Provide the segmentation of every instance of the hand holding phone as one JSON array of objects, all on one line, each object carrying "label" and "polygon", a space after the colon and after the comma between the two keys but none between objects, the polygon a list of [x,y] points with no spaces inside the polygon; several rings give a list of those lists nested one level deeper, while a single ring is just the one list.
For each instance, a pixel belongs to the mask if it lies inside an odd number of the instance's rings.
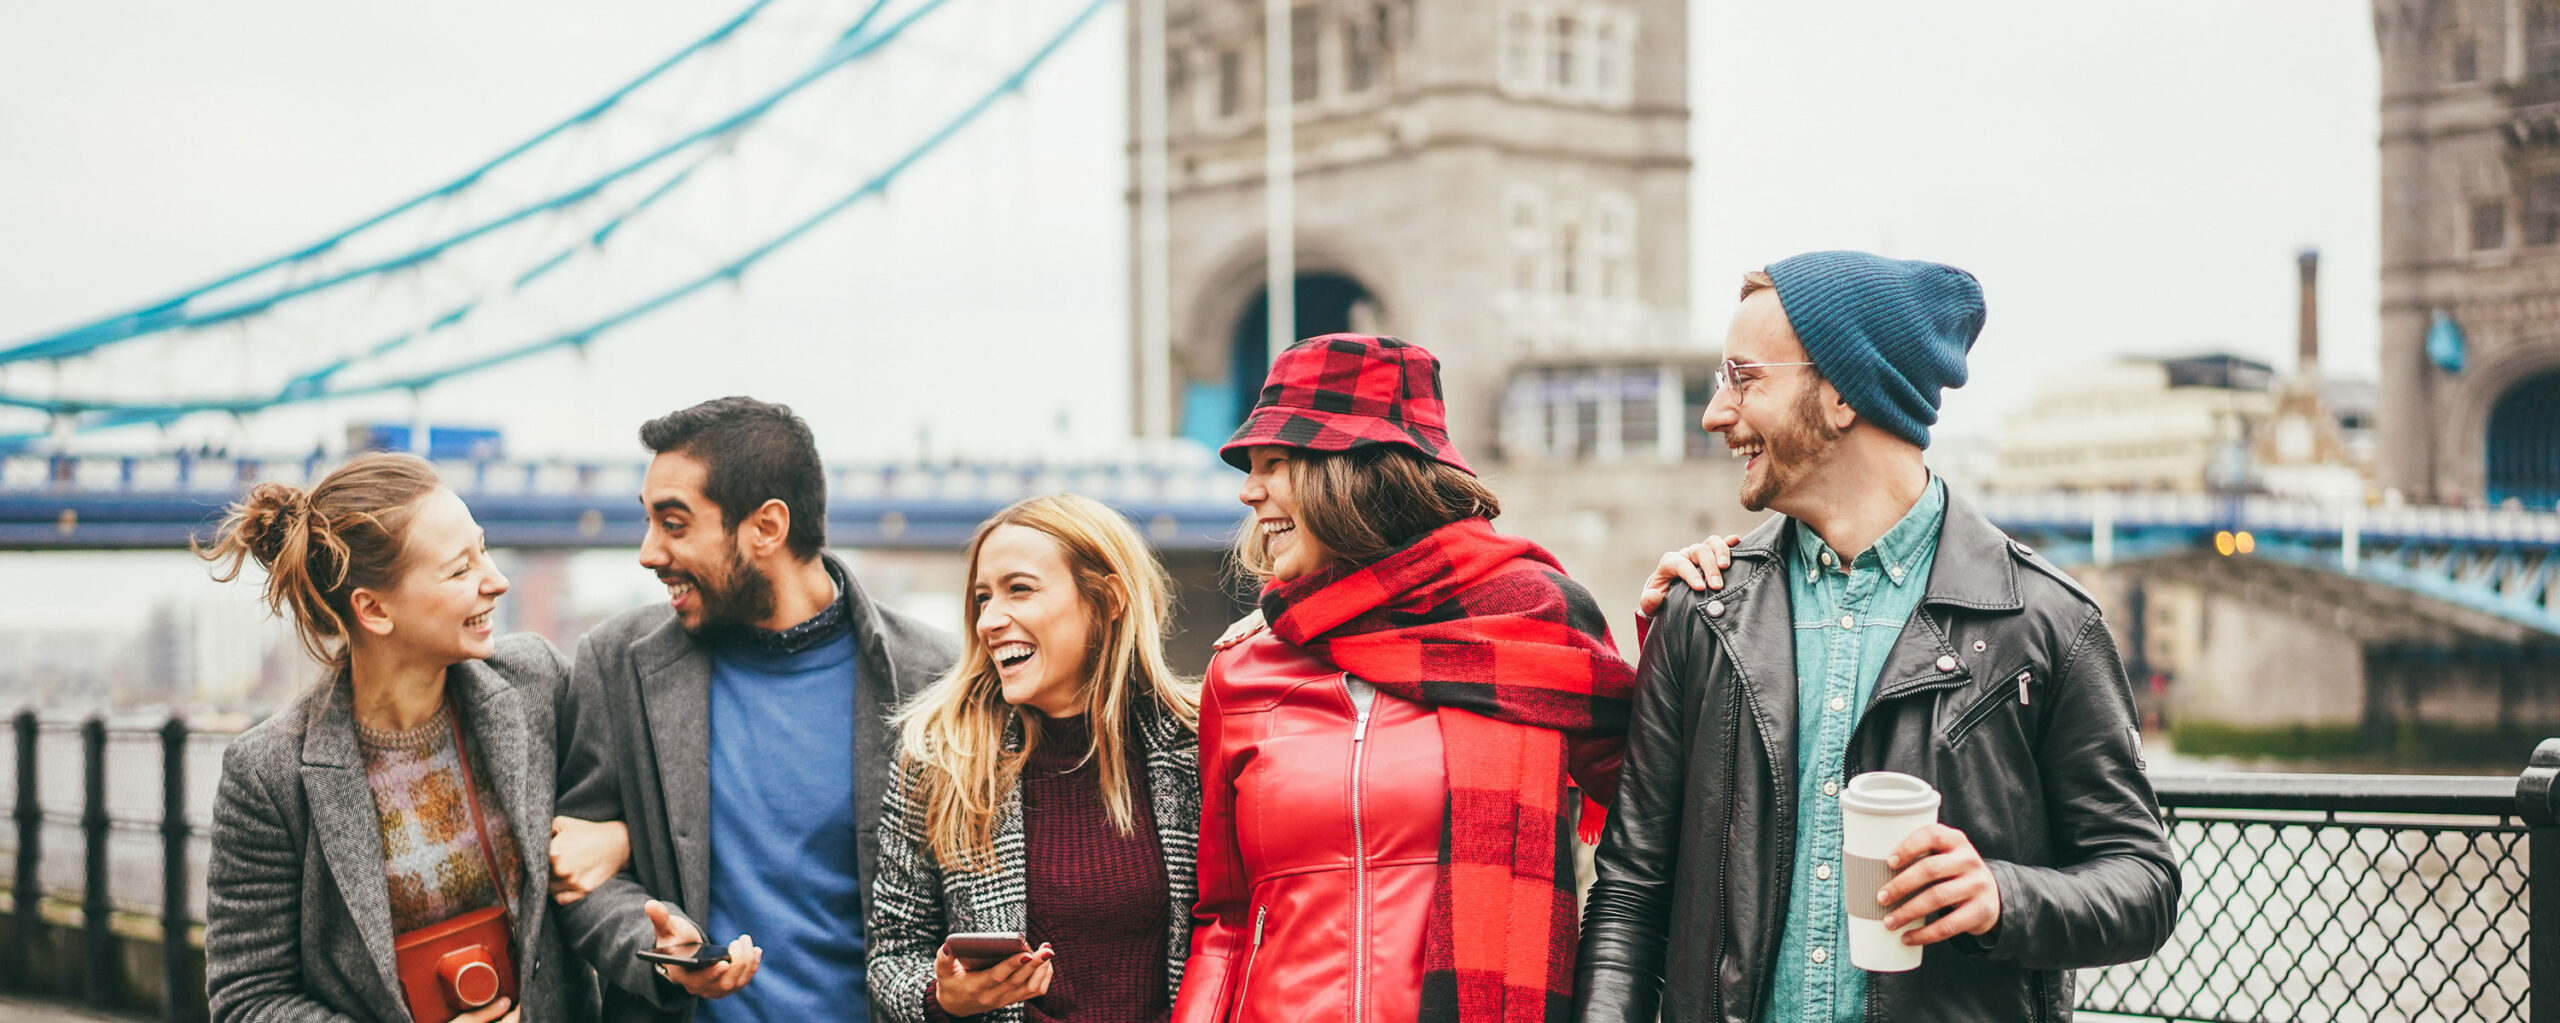
[{"label": "hand holding phone", "polygon": [[1024,932],[972,932],[953,934],[947,937],[943,947],[956,960],[970,971],[986,970],[1009,957],[1033,952]]},{"label": "hand holding phone", "polygon": [[[1046,995],[1054,978],[1054,951],[1046,942],[1033,951],[1022,934],[1014,933],[952,935],[937,953],[934,996],[946,1013],[956,1017],[974,1016]],[[979,955],[1008,949],[983,967],[969,967],[957,955],[964,947]]]},{"label": "hand holding phone", "polygon": [[702,968],[730,960],[729,949],[724,945],[711,945],[701,942],[683,942],[672,946],[637,950],[636,957],[649,962],[691,968]]},{"label": "hand holding phone", "polygon": [[724,997],[744,987],[754,976],[761,963],[762,952],[743,934],[724,947],[708,947],[698,926],[653,899],[643,906],[656,934],[654,947],[637,951],[639,958],[656,963],[659,974],[697,997],[713,999]]}]

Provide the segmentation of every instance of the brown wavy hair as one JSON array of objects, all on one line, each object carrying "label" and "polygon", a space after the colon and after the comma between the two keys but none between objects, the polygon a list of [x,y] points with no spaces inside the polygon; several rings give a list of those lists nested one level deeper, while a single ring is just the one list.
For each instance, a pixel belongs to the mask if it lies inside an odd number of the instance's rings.
[{"label": "brown wavy hair", "polygon": [[[1499,498],[1474,475],[1397,445],[1380,444],[1335,453],[1292,447],[1286,468],[1296,500],[1299,527],[1343,561],[1356,565],[1370,564],[1436,529],[1469,518],[1495,519],[1501,512]],[[1269,543],[1249,512],[1229,552],[1236,569],[1258,583],[1271,579]]]},{"label": "brown wavy hair", "polygon": [[277,483],[260,483],[227,509],[209,548],[190,540],[191,551],[216,566],[212,576],[223,583],[235,579],[252,558],[267,572],[262,598],[272,613],[292,619],[304,648],[319,662],[338,670],[348,666],[347,641],[352,629],[351,593],[355,588],[384,589],[396,583],[405,551],[407,530],[419,501],[443,485],[431,464],[411,454],[371,453],[349,460],[308,489]]}]

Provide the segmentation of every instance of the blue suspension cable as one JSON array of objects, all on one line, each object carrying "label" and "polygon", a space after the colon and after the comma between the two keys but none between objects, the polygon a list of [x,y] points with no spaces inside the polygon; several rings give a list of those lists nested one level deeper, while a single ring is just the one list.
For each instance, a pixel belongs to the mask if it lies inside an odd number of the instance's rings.
[{"label": "blue suspension cable", "polygon": [[703,51],[729,38],[773,0],[753,0],[745,9],[591,105],[448,182],[413,197],[310,244],[132,310],[34,338],[0,351],[0,362],[78,354],[112,342],[166,329],[185,318],[189,304],[206,294],[275,269],[323,254],[351,237],[432,201],[470,187],[485,175],[572,128],[590,122],[620,104],[627,96]]},{"label": "blue suspension cable", "polygon": [[[76,331],[0,350],[0,363],[73,356],[144,334],[200,328],[256,315],[279,303],[347,283],[416,266],[451,249],[543,213],[586,201],[617,181],[697,144],[735,133],[811,83],[842,66],[878,51],[923,17],[944,6],[949,0],[928,0],[873,36],[858,39],[852,34],[878,14],[888,0],[876,0],[848,33],[801,74],[737,111],[586,182],[409,251],[209,311],[191,314],[182,307],[211,289],[196,289],[175,306],[164,303],[149,316],[117,318],[117,329]],[[485,168],[435,194],[447,194],[473,182]],[[375,225],[392,215],[386,212],[361,226]],[[428,199],[430,194],[402,205],[402,211]],[[254,274],[246,272],[225,279],[226,284]],[[334,243],[362,228],[346,231],[330,241]],[[268,268],[291,260],[275,260]]]},{"label": "blue suspension cable", "polygon": [[[862,200],[879,195],[906,170],[937,149],[1007,95],[1015,92],[1111,0],[1092,0],[1021,65],[967,107],[860,186],[728,263],[584,326],[484,356],[390,380],[342,388],[315,387],[271,397],[204,400],[168,403],[104,402],[30,398],[0,393],[0,405],[92,419],[77,428],[85,430],[143,422],[167,422],[194,413],[219,412],[247,415],[284,405],[422,389],[451,379],[491,369],[561,347],[578,346],[657,311],[715,283],[737,278],[766,258]],[[0,451],[42,435],[0,435]]]}]

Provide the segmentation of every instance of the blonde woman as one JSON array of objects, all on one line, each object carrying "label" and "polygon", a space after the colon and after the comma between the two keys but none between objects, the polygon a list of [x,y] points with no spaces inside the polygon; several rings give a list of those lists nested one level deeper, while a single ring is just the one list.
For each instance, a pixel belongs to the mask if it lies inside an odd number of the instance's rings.
[{"label": "blonde woman", "polygon": [[[1000,1021],[1161,1021],[1168,1018],[1189,944],[1198,797],[1196,688],[1167,669],[1162,652],[1170,583],[1149,549],[1121,514],[1089,498],[1052,495],[1018,502],[980,525],[970,545],[962,659],[899,713],[902,747],[881,826],[879,868],[867,931],[869,992],[877,1019],[907,1023],[981,1016]],[[1026,949],[974,970],[942,946],[950,934],[1022,931]]]}]

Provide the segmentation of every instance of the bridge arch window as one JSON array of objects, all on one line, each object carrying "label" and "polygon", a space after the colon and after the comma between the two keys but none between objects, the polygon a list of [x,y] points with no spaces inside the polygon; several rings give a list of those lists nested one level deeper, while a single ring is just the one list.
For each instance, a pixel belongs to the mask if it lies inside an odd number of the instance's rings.
[{"label": "bridge arch window", "polygon": [[[1182,434],[1215,448],[1229,436],[1257,400],[1274,354],[1269,337],[1268,289],[1257,289],[1232,321],[1227,348],[1228,371],[1225,379],[1193,377],[1182,395]],[[1387,331],[1382,306],[1372,291],[1358,279],[1340,273],[1314,272],[1299,275],[1295,283],[1295,330],[1300,338],[1346,332],[1377,334]]]},{"label": "bridge arch window", "polygon": [[2527,380],[2508,391],[2492,409],[2487,440],[2488,467],[2488,497],[2493,504],[2513,500],[2528,507],[2548,509],[2560,504],[2560,370],[2552,370]]}]

